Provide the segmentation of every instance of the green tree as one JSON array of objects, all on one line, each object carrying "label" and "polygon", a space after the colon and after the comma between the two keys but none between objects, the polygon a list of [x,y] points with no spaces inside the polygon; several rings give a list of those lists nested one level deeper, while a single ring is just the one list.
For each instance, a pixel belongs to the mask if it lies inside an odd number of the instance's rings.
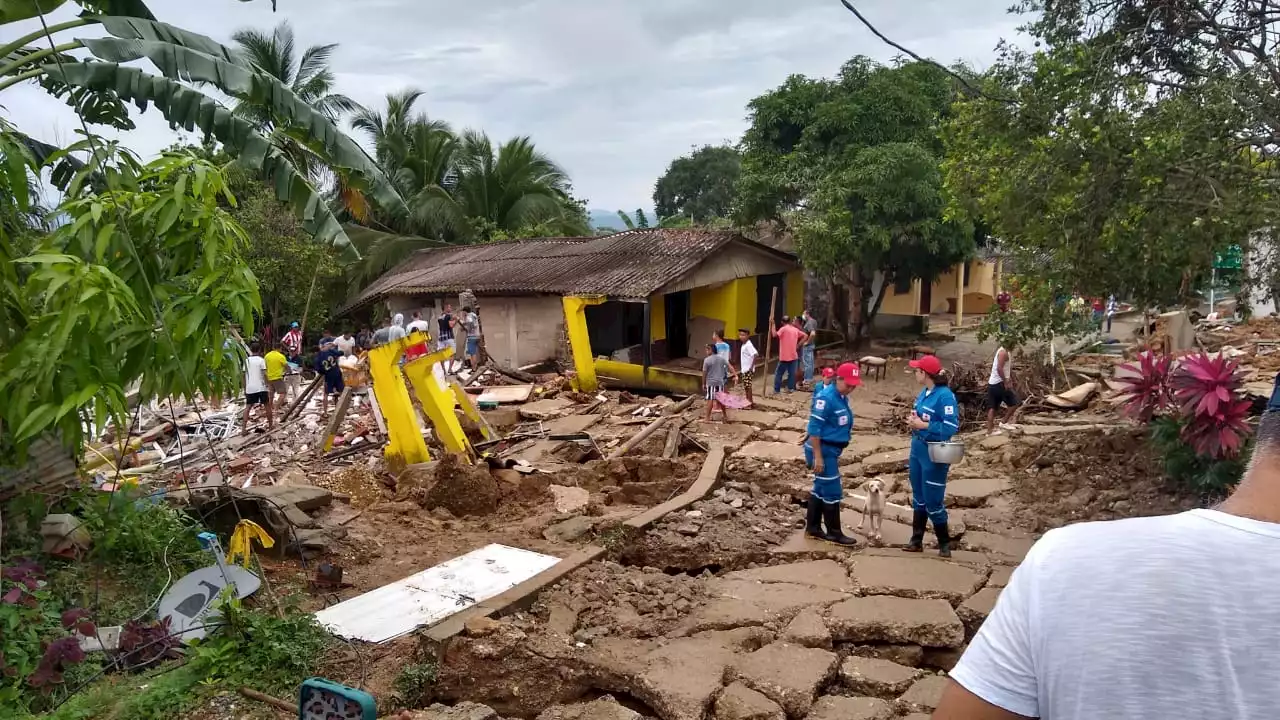
[{"label": "green tree", "polygon": [[986,95],[961,102],[947,129],[946,177],[964,214],[982,218],[1019,258],[1020,271],[1054,290],[1037,294],[1043,303],[1074,292],[1096,296],[1123,295],[1141,307],[1175,304],[1191,296],[1208,274],[1215,254],[1234,244],[1244,244],[1263,228],[1274,227],[1277,210],[1271,180],[1273,164],[1252,148],[1246,134],[1249,110],[1237,101],[1236,86],[1230,78],[1204,81],[1171,95],[1153,94],[1147,81],[1124,72],[1103,73],[1105,63],[1094,55],[1104,50],[1081,43],[1071,43],[1032,54],[1009,49],[985,79]]},{"label": "green tree", "polygon": [[727,218],[731,214],[735,185],[741,173],[741,156],[737,149],[729,146],[712,146],[708,145],[673,161],[665,172],[657,181],[653,197],[658,218],[663,219],[680,215],[690,218],[694,224],[705,224],[716,218]]},{"label": "green tree", "polygon": [[[282,21],[270,33],[250,28],[238,30],[231,36],[235,47],[254,68],[274,78],[291,90],[296,97],[331,121],[336,121],[363,108],[345,95],[334,92],[335,76],[329,64],[337,44],[312,45],[298,55],[293,29],[288,21]],[[278,114],[271,103],[258,99],[245,99],[236,104],[235,115],[250,121],[261,131],[269,135],[274,143],[300,168],[314,179],[323,163],[307,146],[306,129],[293,124],[291,118]]]},{"label": "green tree", "polygon": [[[20,456],[27,441],[55,428],[69,445],[79,448],[84,420],[101,428],[108,418],[127,424],[126,391],[136,383],[143,398],[229,391],[240,375],[239,358],[227,352],[230,324],[251,334],[260,303],[256,280],[242,257],[248,239],[219,203],[232,201],[218,167],[190,155],[168,154],[145,166],[110,145],[90,154],[88,168],[101,183],[101,191],[84,182],[73,182],[56,212],[66,221],[43,239],[31,254],[6,260],[10,280],[4,286],[7,330],[0,352],[0,418],[7,451]],[[5,184],[11,190],[42,167],[28,154],[21,164],[8,163]],[[0,141],[6,153],[21,157],[11,136]],[[72,150],[88,150],[88,140]]]},{"label": "green tree", "polygon": [[739,222],[775,221],[794,231],[802,264],[823,279],[846,286],[849,298],[847,336],[855,344],[866,338],[887,289],[900,279],[931,278],[972,253],[975,237],[974,225],[965,218],[945,217],[949,202],[940,169],[943,148],[937,131],[955,95],[954,80],[937,67],[921,62],[884,67],[860,56],[845,64],[837,78],[828,80],[792,76],[782,86],[750,102],[751,124],[743,139],[742,173],[738,185],[736,212]]},{"label": "green tree", "polygon": [[[34,31],[0,47],[0,103],[4,89],[23,82],[40,82],[55,96],[66,97],[88,123],[132,127],[124,103],[131,101],[143,109],[153,105],[171,124],[218,138],[237,161],[266,177],[278,200],[289,203],[312,237],[356,255],[349,238],[323,198],[316,192],[303,172],[252,123],[236,115],[197,87],[211,86],[242,103],[269,106],[278,126],[285,126],[349,186],[389,212],[404,212],[403,200],[372,159],[322,112],[300,99],[286,84],[248,62],[242,55],[204,36],[156,21],[139,0],[104,0],[79,3],[94,14],[49,26],[50,41],[43,30]],[[68,33],[88,25],[99,25],[106,37],[65,39]],[[125,63],[148,59],[161,75],[154,75]],[[89,57],[80,58],[67,54],[78,49],[88,50]]]}]

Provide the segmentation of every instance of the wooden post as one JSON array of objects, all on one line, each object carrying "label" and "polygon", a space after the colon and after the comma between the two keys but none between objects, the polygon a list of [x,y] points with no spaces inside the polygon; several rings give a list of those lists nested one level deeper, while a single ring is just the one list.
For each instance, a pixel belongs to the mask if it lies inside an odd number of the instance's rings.
[{"label": "wooden post", "polygon": [[353,390],[346,386],[335,404],[335,408],[327,426],[321,452],[327,452],[332,449],[335,437],[350,406]]},{"label": "wooden post", "polygon": [[670,424],[666,441],[663,453],[663,458],[673,459],[677,457],[679,452],[680,440],[683,424],[679,422],[674,422]]},{"label": "wooden post", "polygon": [[670,422],[679,426],[679,422],[673,416],[665,415],[659,417],[625,442],[610,454],[607,459],[612,460],[623,456],[629,451],[647,439],[665,423]]},{"label": "wooden post", "polygon": [[772,343],[772,329],[775,321],[777,296],[778,289],[775,287],[772,291],[771,302],[768,319],[768,327],[765,331],[766,345],[766,349],[762,371],[762,393],[768,396],[771,385],[768,379],[769,375],[768,369]]},{"label": "wooden post", "polygon": [[293,404],[289,406],[280,422],[287,421],[313,394],[318,386],[323,382],[323,374],[317,374],[317,376],[307,388],[294,400]]},{"label": "wooden post", "polygon": [[960,263],[956,268],[957,277],[956,280],[956,293],[955,330],[959,330],[963,325],[964,311],[963,307],[964,303],[964,271],[967,263]]}]

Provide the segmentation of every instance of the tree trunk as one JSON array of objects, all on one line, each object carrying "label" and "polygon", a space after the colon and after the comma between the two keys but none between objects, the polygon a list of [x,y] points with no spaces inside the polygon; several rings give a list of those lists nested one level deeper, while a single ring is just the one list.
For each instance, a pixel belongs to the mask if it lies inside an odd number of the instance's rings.
[{"label": "tree trunk", "polygon": [[848,306],[846,337],[846,346],[855,349],[859,348],[863,340],[865,317],[864,310],[870,289],[865,287],[862,274],[857,267],[851,267],[845,279],[848,292],[847,300]]}]

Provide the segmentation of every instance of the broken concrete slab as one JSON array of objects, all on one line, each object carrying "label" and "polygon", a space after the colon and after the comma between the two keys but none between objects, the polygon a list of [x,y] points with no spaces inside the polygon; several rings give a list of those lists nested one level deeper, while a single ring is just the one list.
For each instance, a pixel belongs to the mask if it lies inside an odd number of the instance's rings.
[{"label": "broken concrete slab", "polygon": [[764,460],[782,463],[789,462],[803,462],[804,456],[802,447],[795,443],[788,443],[772,441],[753,441],[744,445],[734,452],[735,457]]},{"label": "broken concrete slab", "polygon": [[543,537],[549,541],[574,542],[592,531],[595,522],[593,518],[579,515],[552,525],[543,531]]},{"label": "broken concrete slab", "polygon": [[814,703],[805,720],[887,720],[895,715],[891,705],[881,698],[866,697],[823,696]]},{"label": "broken concrete slab", "polygon": [[935,710],[940,701],[943,692],[948,682],[948,678],[944,675],[935,675],[924,677],[916,681],[899,699],[899,703],[913,709]]},{"label": "broken concrete slab", "polygon": [[632,693],[652,707],[662,720],[702,720],[712,700],[722,686],[727,667],[737,659],[737,648],[717,638],[677,638],[650,653],[642,660],[645,666]]},{"label": "broken concrete slab", "polygon": [[330,504],[333,499],[333,494],[330,490],[320,487],[308,485],[263,485],[249,487],[241,492],[253,497],[265,498],[279,505],[293,505],[304,511],[310,511],[319,509]]},{"label": "broken concrete slab", "polygon": [[558,513],[574,513],[584,508],[590,503],[590,493],[585,488],[554,485],[548,485],[548,490],[553,497],[554,507]]},{"label": "broken concrete slab", "polygon": [[878,642],[913,644],[929,647],[958,647],[964,640],[964,627],[949,602],[938,599],[912,599],[889,596],[853,597],[836,604],[828,610],[827,623],[835,641]]},{"label": "broken concrete slab", "polygon": [[1006,587],[1016,567],[1005,565],[997,565],[992,570],[985,587],[1001,588]]},{"label": "broken concrete slab", "polygon": [[983,582],[983,576],[966,566],[937,560],[903,555],[899,557],[869,556],[859,556],[854,559],[853,576],[863,595],[891,595],[907,598],[941,598],[955,605],[976,592]]},{"label": "broken concrete slab", "polygon": [[1007,491],[1011,485],[1008,478],[962,478],[948,481],[946,491],[946,503],[948,507],[974,508],[983,506],[990,497]]},{"label": "broken concrete slab", "polygon": [[753,409],[747,409],[745,410],[736,410],[731,413],[731,418],[734,423],[745,424],[764,429],[773,427],[784,418],[784,413]]},{"label": "broken concrete slab", "polygon": [[549,435],[560,435],[584,432],[602,419],[601,415],[588,414],[584,415],[580,414],[561,417],[544,423],[543,428]]},{"label": "broken concrete slab", "polygon": [[715,599],[697,608],[681,628],[687,631],[716,630],[763,625],[773,622],[789,620],[800,609],[811,606],[826,606],[847,598],[850,594],[813,586],[788,583],[766,583],[750,581],[718,579],[709,586],[708,591]]},{"label": "broken concrete slab", "polygon": [[886,659],[854,656],[850,656],[843,661],[839,669],[839,675],[842,685],[856,694],[886,698],[895,698],[905,692],[921,674],[917,668],[901,665]]},{"label": "broken concrete slab", "polygon": [[882,473],[900,472],[908,468],[910,447],[873,454],[863,458],[862,463],[866,475],[874,475]]},{"label": "broken concrete slab", "polygon": [[1011,441],[1011,437],[1007,434],[1001,434],[988,436],[978,443],[980,448],[986,450],[997,450],[1009,445]]},{"label": "broken concrete slab", "polygon": [[832,645],[831,635],[820,612],[816,608],[810,607],[801,610],[784,630],[780,640],[804,647],[815,648],[831,649]]},{"label": "broken concrete slab", "polygon": [[855,433],[852,437],[850,444],[846,451],[846,456],[858,461],[864,460],[869,456],[875,453],[882,453],[909,448],[910,438],[899,435],[886,435],[874,434],[866,435]]},{"label": "broken concrete slab", "polygon": [[798,445],[803,437],[803,433],[798,431],[769,429],[761,431],[760,436],[765,439],[770,441],[796,444]]},{"label": "broken concrete slab", "polygon": [[792,563],[731,572],[721,576],[725,580],[736,580],[769,583],[789,583],[815,586],[852,594],[856,589],[844,566],[832,560],[816,560],[816,561]]},{"label": "broken concrete slab", "polygon": [[561,397],[539,400],[521,405],[519,411],[522,418],[529,420],[550,420],[561,416],[573,403],[570,399]]},{"label": "broken concrete slab", "polygon": [[735,450],[745,444],[758,433],[753,426],[730,423],[709,423],[701,422],[690,426],[696,436],[704,438],[713,438],[719,441],[728,450]]},{"label": "broken concrete slab", "polygon": [[926,649],[918,645],[910,644],[875,644],[852,645],[852,656],[871,658],[885,660],[907,667],[919,667],[926,656]]},{"label": "broken concrete slab", "polygon": [[785,720],[785,713],[779,705],[762,694],[751,689],[741,682],[736,682],[729,685],[717,696],[714,707],[714,720]]},{"label": "broken concrete slab", "polygon": [[[914,509],[905,505],[886,502],[881,515],[885,521],[892,521],[909,527],[913,521]],[[866,500],[866,492],[850,492],[845,495],[842,505],[856,512],[860,512]],[[965,534],[967,527],[962,517],[951,515],[949,519],[948,528],[952,538],[957,539]],[[890,483],[895,480],[895,476],[887,476]],[[886,485],[886,493],[890,491]]]},{"label": "broken concrete slab", "polygon": [[641,720],[642,716],[638,713],[620,704],[612,696],[606,695],[589,702],[566,705],[558,705],[550,707],[538,715],[536,720]]},{"label": "broken concrete slab", "polygon": [[1034,540],[1029,538],[1013,538],[992,533],[968,531],[962,541],[965,546],[975,550],[1006,556],[1020,562],[1026,555],[1034,544]]},{"label": "broken concrete slab", "polygon": [[994,608],[1002,589],[987,586],[963,602],[957,609],[957,614],[965,624],[967,629],[972,633],[976,632]]},{"label": "broken concrete slab", "polygon": [[407,711],[399,717],[415,720],[500,720],[497,712],[485,705],[467,701],[463,701],[451,706],[436,703],[423,710]]},{"label": "broken concrete slab", "polygon": [[729,666],[725,677],[739,681],[776,702],[792,717],[800,717],[807,713],[816,697],[820,686],[829,678],[839,659],[835,653],[820,649],[808,648],[784,642],[775,642],[745,656],[741,656]]},{"label": "broken concrete slab", "polygon": [[804,433],[807,428],[807,418],[799,417],[788,417],[779,421],[775,427],[779,430],[799,432]]}]

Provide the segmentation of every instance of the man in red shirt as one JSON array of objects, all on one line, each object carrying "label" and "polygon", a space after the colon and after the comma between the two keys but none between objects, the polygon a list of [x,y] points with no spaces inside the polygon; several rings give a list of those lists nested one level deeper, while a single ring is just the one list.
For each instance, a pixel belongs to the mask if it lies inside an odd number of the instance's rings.
[{"label": "man in red shirt", "polygon": [[1010,293],[1002,289],[996,296],[996,301],[1000,314],[1000,326],[1001,332],[1007,331],[1007,326],[1006,315],[1010,309],[1012,299]]},{"label": "man in red shirt", "polygon": [[774,384],[774,393],[780,393],[784,372],[787,376],[787,393],[794,392],[796,385],[796,372],[799,353],[799,346],[808,337],[799,325],[799,317],[792,322],[784,316],[782,327],[776,328],[771,320],[770,327],[771,335],[779,339],[779,363],[775,373]]}]

